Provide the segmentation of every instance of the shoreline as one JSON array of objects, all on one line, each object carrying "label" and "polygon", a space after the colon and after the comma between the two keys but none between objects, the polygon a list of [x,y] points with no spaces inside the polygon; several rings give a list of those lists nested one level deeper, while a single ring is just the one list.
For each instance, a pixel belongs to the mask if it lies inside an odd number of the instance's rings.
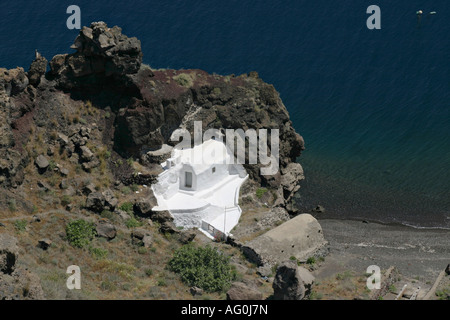
[{"label": "shoreline", "polygon": [[394,265],[403,274],[412,278],[420,278],[426,281],[434,281],[435,277],[450,263],[450,234],[449,230],[427,229],[418,229],[398,224],[383,224],[375,222],[364,223],[356,220],[320,218],[316,217],[322,227],[325,238],[329,243],[330,253],[325,259],[323,269],[319,270],[319,277],[326,277],[349,269],[364,275],[369,265],[378,265],[382,270]]},{"label": "shoreline", "polygon": [[375,220],[362,218],[351,218],[341,217],[343,218],[335,217],[323,217],[320,215],[326,215],[326,213],[311,213],[319,222],[325,220],[348,221],[360,222],[367,224],[376,224],[385,226],[403,228],[421,231],[435,231],[450,232],[450,227],[425,227],[412,225],[400,222],[384,222],[379,220]]}]

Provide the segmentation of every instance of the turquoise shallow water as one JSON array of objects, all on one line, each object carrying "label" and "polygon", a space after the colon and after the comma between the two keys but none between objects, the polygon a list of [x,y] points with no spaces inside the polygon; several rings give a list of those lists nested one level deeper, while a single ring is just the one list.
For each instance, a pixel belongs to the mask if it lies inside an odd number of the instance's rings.
[{"label": "turquoise shallow water", "polygon": [[[289,111],[296,130],[304,136],[307,147],[299,161],[303,164],[307,178],[298,197],[298,205],[303,211],[318,203],[325,206],[329,215],[346,218],[361,218],[431,227],[450,227],[450,107],[450,23],[450,3],[446,1],[420,1],[416,0],[380,1],[382,30],[371,31],[366,28],[367,4],[355,0],[331,1],[233,1],[116,1],[99,0],[94,2],[77,1],[82,11],[82,25],[101,19],[111,25],[121,25],[125,34],[141,38],[145,62],[153,67],[198,68],[221,74],[237,74],[257,70],[263,79],[276,87]],[[69,47],[78,31],[65,29],[67,1],[47,0],[34,3],[19,0],[12,2],[2,1],[0,13],[0,67],[28,66],[37,48],[47,59],[58,53],[70,52]],[[424,15],[419,21],[414,13],[419,9],[438,12],[435,16]]]}]

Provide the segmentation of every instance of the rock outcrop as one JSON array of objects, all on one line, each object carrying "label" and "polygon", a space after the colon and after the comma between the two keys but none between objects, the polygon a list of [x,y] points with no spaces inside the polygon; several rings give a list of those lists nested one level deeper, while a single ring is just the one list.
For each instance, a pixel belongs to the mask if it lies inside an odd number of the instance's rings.
[{"label": "rock outcrop", "polygon": [[122,29],[116,26],[110,29],[104,22],[94,22],[88,27],[83,27],[75,41],[72,47],[77,53],[55,56],[50,62],[50,75],[54,77],[57,81],[59,86],[64,89],[76,89],[80,87],[86,87],[89,83],[94,84],[100,81],[105,81],[110,77],[117,79],[125,75],[138,73],[142,62],[141,42],[136,38],[130,38],[122,34]]},{"label": "rock outcrop", "polygon": [[32,63],[28,71],[27,76],[28,74],[29,83],[34,86],[38,86],[41,80],[41,77],[46,74],[47,66],[48,62],[46,58],[41,56],[39,53],[36,58]]},{"label": "rock outcrop", "polygon": [[[54,140],[67,154],[70,159],[81,164],[83,169],[88,172],[100,165],[100,161],[87,144],[90,138],[90,125],[81,126],[75,116],[70,127],[64,124],[63,119],[80,108],[80,101],[91,101],[96,107],[114,114],[113,121],[109,122],[103,133],[105,141],[112,141],[114,149],[124,158],[132,157],[151,167],[169,156],[171,148],[179,142],[170,139],[175,129],[184,128],[193,134],[194,121],[201,121],[203,130],[217,129],[226,135],[225,129],[240,129],[269,130],[267,144],[269,155],[271,151],[270,130],[279,129],[279,170],[271,175],[261,175],[264,164],[248,164],[248,151],[245,167],[252,180],[273,190],[277,197],[276,205],[291,211],[289,204],[303,178],[303,169],[295,161],[305,146],[301,136],[295,132],[287,111],[274,87],[260,79],[256,72],[239,76],[224,76],[212,75],[200,70],[153,70],[142,64],[143,53],[138,39],[124,35],[119,27],[109,27],[103,22],[95,22],[81,30],[72,47],[77,52],[57,55],[50,60],[48,73],[45,58],[37,54],[27,73],[21,68],[9,70],[0,69],[0,153],[17,151],[21,156],[0,163],[0,184],[8,187],[20,185],[23,180],[22,168],[27,164],[26,152],[21,149],[31,135],[31,125],[48,128],[48,132],[56,131],[53,138],[47,137],[47,141]],[[118,176],[126,184],[138,183],[151,184],[157,175],[137,175],[121,172]],[[55,148],[51,147],[49,153],[53,154]],[[14,150],[9,147],[16,145]]]},{"label": "rock outcrop", "polygon": [[[268,207],[268,216],[261,220],[257,228],[267,228],[289,219],[290,210],[288,205],[304,177],[301,165],[294,162],[304,148],[303,138],[294,130],[287,110],[274,87],[266,83],[254,72],[237,76],[221,76],[200,70],[153,70],[142,63],[141,43],[138,39],[124,35],[119,27],[109,27],[103,22],[96,22],[81,30],[72,47],[76,51],[69,54],[58,54],[50,60],[48,69],[46,58],[38,54],[26,73],[23,68],[0,69],[0,187],[3,200],[10,196],[23,199],[16,204],[32,213],[34,203],[24,201],[39,192],[40,205],[53,208],[60,205],[73,212],[86,209],[98,213],[105,211],[115,212],[118,202],[117,196],[125,187],[136,183],[150,186],[161,171],[159,163],[169,157],[170,151],[179,142],[170,140],[175,129],[186,129],[193,135],[194,121],[201,121],[203,130],[216,129],[226,135],[226,129],[269,130],[267,143],[268,155],[273,152],[270,130],[279,129],[279,170],[271,175],[263,175],[261,171],[265,164],[249,164],[247,151],[245,167],[254,186],[262,186],[271,190],[270,195],[277,199]],[[149,191],[145,200],[137,201],[133,209],[137,215],[158,222],[161,233],[174,233],[181,243],[190,243],[196,233],[177,230],[169,211],[153,212],[156,200]],[[40,297],[40,291],[28,271],[15,269],[15,248],[8,245],[10,251],[0,254],[0,289],[15,283],[15,288],[21,288],[29,278],[30,286],[26,297]],[[135,229],[132,238],[133,243],[149,247],[153,240],[152,234]],[[101,223],[96,226],[98,236],[113,239],[116,231],[112,224]],[[272,259],[257,247],[248,245],[264,263]],[[106,178],[93,185],[85,176],[91,173]],[[52,251],[50,243],[45,239],[41,239],[40,247]],[[125,222],[129,218],[128,213],[117,210]],[[7,298],[14,298],[13,291],[7,289]],[[0,201],[3,210],[8,201]],[[285,255],[274,258],[277,262]],[[321,238],[311,237],[321,243]],[[15,210],[15,203],[11,203],[11,208]]]},{"label": "rock outcrop", "polygon": [[118,203],[118,201],[111,190],[108,189],[101,193],[99,192],[93,192],[88,195],[86,202],[85,207],[94,212],[100,213],[105,210],[114,211],[114,210]]},{"label": "rock outcrop", "polygon": [[300,261],[305,261],[312,256],[319,256],[327,253],[326,248],[327,243],[324,238],[321,226],[315,218],[308,214],[302,214],[246,243],[242,246],[242,250],[248,259],[260,266],[266,265],[273,266],[293,257]]},{"label": "rock outcrop", "polygon": [[15,268],[19,253],[19,250],[17,246],[17,239],[13,237],[6,234],[0,234],[0,273],[11,274],[15,269]]},{"label": "rock outcrop", "polygon": [[299,267],[295,261],[289,260],[282,263],[278,266],[273,284],[274,294],[273,298],[276,300],[302,300],[307,296],[314,281],[314,277],[306,269]]},{"label": "rock outcrop", "polygon": [[17,265],[19,254],[17,244],[17,239],[7,234],[0,234],[0,300],[13,300],[32,299],[41,300],[45,298],[40,282],[40,279],[33,273],[28,270]]}]

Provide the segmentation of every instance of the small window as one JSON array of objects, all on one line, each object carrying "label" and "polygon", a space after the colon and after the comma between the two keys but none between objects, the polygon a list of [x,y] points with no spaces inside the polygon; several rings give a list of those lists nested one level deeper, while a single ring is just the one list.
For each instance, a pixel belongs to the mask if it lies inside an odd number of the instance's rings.
[{"label": "small window", "polygon": [[216,167],[213,167],[212,170],[213,175],[216,171]]}]

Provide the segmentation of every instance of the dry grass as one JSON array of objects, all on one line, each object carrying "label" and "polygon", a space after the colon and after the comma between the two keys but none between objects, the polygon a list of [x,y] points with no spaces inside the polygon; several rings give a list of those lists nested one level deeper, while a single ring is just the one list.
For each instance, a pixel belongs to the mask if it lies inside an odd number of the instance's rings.
[{"label": "dry grass", "polygon": [[311,298],[321,300],[351,300],[357,297],[368,300],[370,291],[366,288],[366,282],[367,278],[363,275],[356,274],[352,271],[347,271],[337,274],[332,277],[318,281],[313,285]]}]

